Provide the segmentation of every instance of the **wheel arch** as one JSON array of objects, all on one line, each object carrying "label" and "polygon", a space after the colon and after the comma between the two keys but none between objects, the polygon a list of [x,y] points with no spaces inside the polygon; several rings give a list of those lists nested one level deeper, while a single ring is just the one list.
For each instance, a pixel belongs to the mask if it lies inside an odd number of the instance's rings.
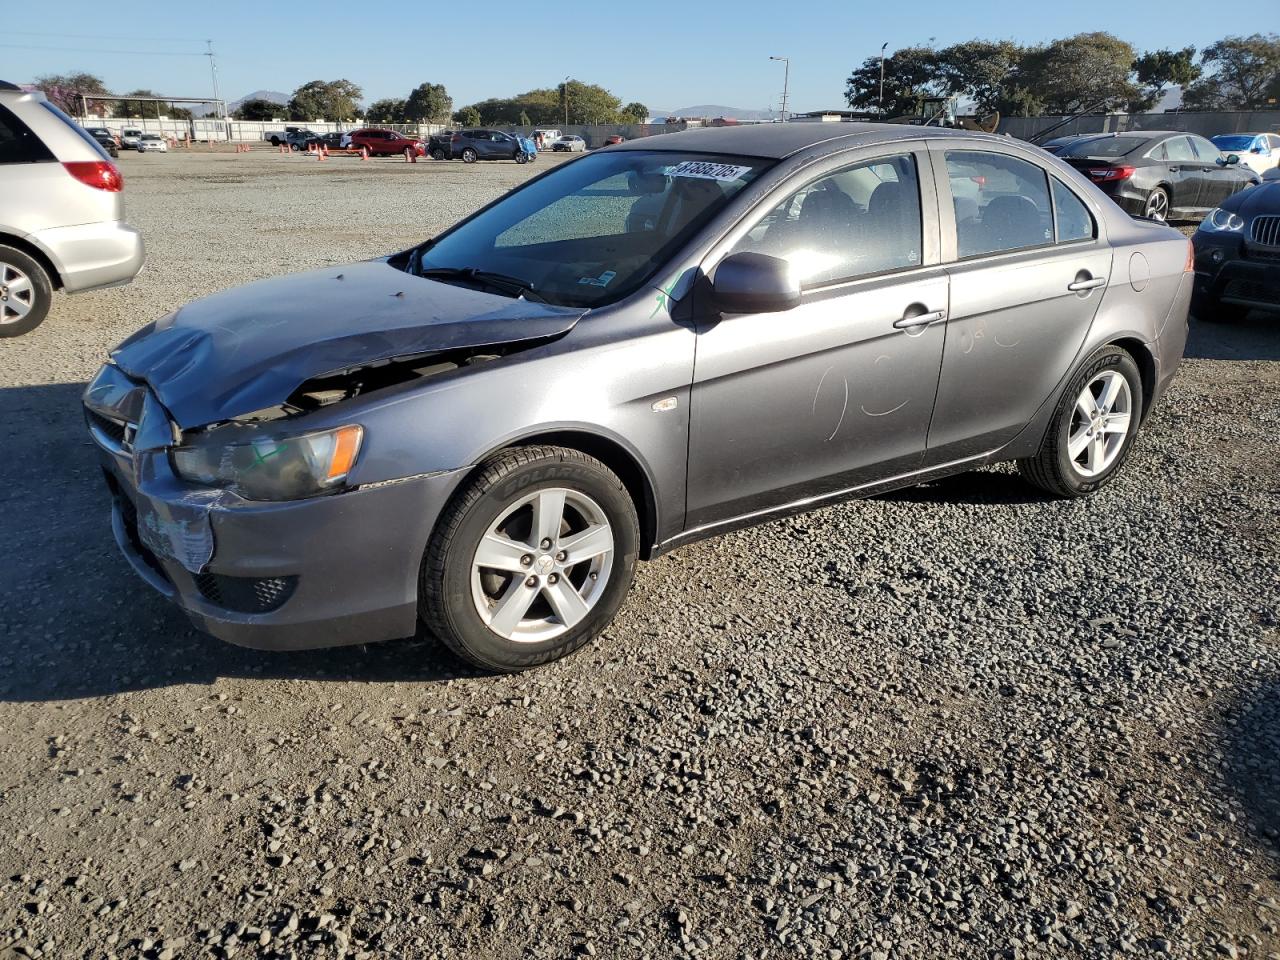
[{"label": "wheel arch", "polygon": [[1151,408],[1157,379],[1156,361],[1148,344],[1135,337],[1123,336],[1109,341],[1107,345],[1118,347],[1128,353],[1133,359],[1139,370],[1141,381],[1143,402],[1141,422],[1145,422]]},{"label": "wheel arch", "polygon": [[488,451],[475,462],[480,463],[497,453],[518,447],[550,445],[574,449],[593,457],[608,466],[622,481],[635,505],[641,533],[640,557],[647,560],[652,556],[657,539],[658,521],[658,508],[653,480],[640,457],[620,441],[604,435],[580,429],[563,428],[536,433],[511,440]]},{"label": "wheel arch", "polygon": [[64,285],[59,270],[45,251],[33,243],[18,236],[0,230],[0,245],[9,246],[28,255],[43,267],[48,275],[53,289],[62,289]]}]

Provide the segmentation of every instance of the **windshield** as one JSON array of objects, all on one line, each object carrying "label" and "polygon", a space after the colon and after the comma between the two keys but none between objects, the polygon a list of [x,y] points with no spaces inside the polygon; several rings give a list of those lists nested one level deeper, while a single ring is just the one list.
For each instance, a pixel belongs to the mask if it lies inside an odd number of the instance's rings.
[{"label": "windshield", "polygon": [[1119,157],[1134,151],[1150,142],[1151,137],[1138,137],[1118,136],[1067,144],[1057,154],[1062,157]]},{"label": "windshield", "polygon": [[1219,136],[1211,139],[1215,146],[1224,151],[1247,151],[1253,146],[1255,138],[1252,136]]},{"label": "windshield", "polygon": [[[474,271],[518,280],[533,292],[530,298],[567,306],[595,307],[618,301],[641,287],[695,233],[771,163],[760,159],[676,152],[613,150],[592,154],[563,166],[511,194],[421,250],[418,264],[411,256],[406,268],[418,273]],[[451,281],[486,286],[481,278],[460,275]]]}]

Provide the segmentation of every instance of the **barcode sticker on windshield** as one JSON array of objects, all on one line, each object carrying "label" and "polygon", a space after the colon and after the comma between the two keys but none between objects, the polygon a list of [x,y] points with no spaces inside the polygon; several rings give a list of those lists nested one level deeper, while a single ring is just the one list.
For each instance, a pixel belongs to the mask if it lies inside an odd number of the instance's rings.
[{"label": "barcode sticker on windshield", "polygon": [[751,167],[700,161],[686,161],[667,169],[670,175],[683,177],[729,181],[737,180],[750,171]]}]

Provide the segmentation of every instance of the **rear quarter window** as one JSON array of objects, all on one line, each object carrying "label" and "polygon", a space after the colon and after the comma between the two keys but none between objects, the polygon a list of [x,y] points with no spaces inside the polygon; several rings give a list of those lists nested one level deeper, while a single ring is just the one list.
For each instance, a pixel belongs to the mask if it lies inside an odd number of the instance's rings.
[{"label": "rear quarter window", "polygon": [[0,105],[0,164],[17,164],[55,161],[55,157],[46,145],[11,111]]}]

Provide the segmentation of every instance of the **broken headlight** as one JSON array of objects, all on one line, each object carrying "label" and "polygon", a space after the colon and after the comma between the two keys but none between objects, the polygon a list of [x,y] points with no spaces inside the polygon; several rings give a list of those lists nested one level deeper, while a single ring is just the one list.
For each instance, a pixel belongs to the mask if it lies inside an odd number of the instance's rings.
[{"label": "broken headlight", "polygon": [[359,453],[363,432],[359,425],[349,425],[326,431],[293,436],[264,436],[233,440],[221,440],[214,434],[196,443],[171,449],[170,460],[176,475],[190,482],[229,489],[245,499],[275,501],[299,499],[331,492],[341,488]]}]

